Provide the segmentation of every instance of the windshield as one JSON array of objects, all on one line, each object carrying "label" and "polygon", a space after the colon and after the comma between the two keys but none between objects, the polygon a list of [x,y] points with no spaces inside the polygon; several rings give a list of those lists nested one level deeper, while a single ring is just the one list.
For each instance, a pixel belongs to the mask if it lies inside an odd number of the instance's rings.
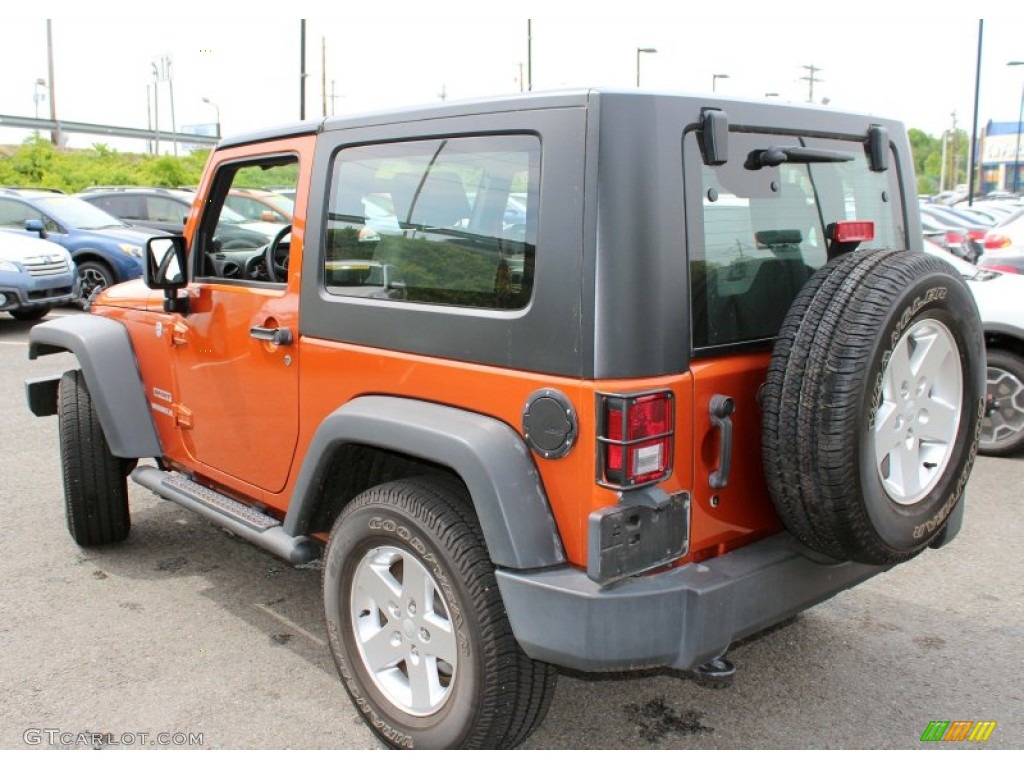
[{"label": "windshield", "polygon": [[96,229],[127,226],[124,223],[93,205],[81,199],[73,197],[55,197],[39,198],[34,202],[42,208],[47,215],[53,218],[66,228],[89,229]]}]

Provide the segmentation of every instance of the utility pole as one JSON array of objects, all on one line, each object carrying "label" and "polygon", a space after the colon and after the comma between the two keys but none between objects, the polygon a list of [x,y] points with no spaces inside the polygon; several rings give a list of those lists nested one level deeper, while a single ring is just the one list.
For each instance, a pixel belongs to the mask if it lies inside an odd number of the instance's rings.
[{"label": "utility pole", "polygon": [[305,108],[306,94],[306,19],[300,20],[300,120],[305,120],[306,112]]},{"label": "utility pole", "polygon": [[[56,94],[54,70],[53,57],[52,32],[52,20],[47,19],[46,25],[47,33],[48,80],[49,84],[50,116],[50,120],[56,123]],[[54,129],[51,133],[51,141],[55,147],[61,147],[62,139],[59,129]]]},{"label": "utility pole", "polygon": [[322,117],[327,117],[327,100],[326,77],[326,38],[322,35],[322,113]]},{"label": "utility pole", "polygon": [[821,69],[812,64],[813,65],[802,65],[803,69],[808,70],[809,75],[799,78],[808,81],[809,85],[809,92],[808,103],[814,103],[814,84],[817,82],[823,82],[821,79],[816,77],[816,73],[821,72]]},{"label": "utility pole", "polygon": [[153,90],[154,94],[154,128],[155,132],[154,141],[154,154],[159,155],[160,151],[159,140],[160,140],[159,131],[159,83],[160,77],[159,68],[155,62],[151,64],[152,73],[154,78]]},{"label": "utility pole", "polygon": [[973,207],[975,182],[975,170],[977,169],[979,178],[981,174],[981,143],[978,137],[979,103],[983,37],[983,20],[979,20],[978,30],[977,57],[974,96],[974,104],[971,149],[971,159],[968,186],[968,205]]},{"label": "utility pole", "polygon": [[532,92],[532,19],[528,19],[527,26],[527,90]]},{"label": "utility pole", "polygon": [[172,64],[171,59],[169,54],[165,55],[166,63],[166,77],[168,82],[172,125],[172,132],[175,136],[172,143],[174,156],[177,157],[178,153],[177,140],[176,136],[177,132],[175,115],[174,96],[173,87]]},{"label": "utility pole", "polygon": [[[169,83],[170,104],[172,123],[172,133],[177,134],[174,104],[172,66],[170,54],[162,54],[158,62],[152,62],[152,71],[154,78],[154,122],[156,130],[156,154],[159,154],[159,83],[165,81]],[[173,152],[177,157],[177,142],[176,137],[173,141]]]},{"label": "utility pole", "polygon": [[950,189],[955,191],[957,184],[957,119],[955,110],[951,113],[952,121],[951,143],[950,154],[950,180]]},{"label": "utility pole", "polygon": [[944,130],[941,137],[942,143],[941,149],[940,172],[940,177],[939,192],[944,192],[946,188],[947,160],[948,131]]}]

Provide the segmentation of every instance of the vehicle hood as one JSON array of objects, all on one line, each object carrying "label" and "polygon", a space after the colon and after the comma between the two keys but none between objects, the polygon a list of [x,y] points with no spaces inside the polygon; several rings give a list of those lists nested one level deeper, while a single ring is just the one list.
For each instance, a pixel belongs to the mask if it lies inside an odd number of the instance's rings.
[{"label": "vehicle hood", "polygon": [[111,285],[92,301],[93,307],[117,307],[143,310],[152,309],[162,309],[163,292],[149,289],[141,278]]},{"label": "vehicle hood", "polygon": [[150,238],[158,236],[166,236],[167,232],[126,226],[100,229],[76,230],[93,237],[107,238],[136,245],[143,246]]},{"label": "vehicle hood", "polygon": [[22,263],[28,258],[35,258],[52,259],[58,257],[63,260],[70,258],[69,252],[62,246],[54,242],[38,238],[26,237],[19,234],[0,233],[0,259],[11,262]]},{"label": "vehicle hood", "polygon": [[1021,299],[1024,294],[1024,275],[1018,275],[979,269],[939,248],[926,243],[925,252],[943,259],[957,270],[965,279],[978,305],[983,325],[987,329],[997,326],[1024,338],[1024,304]]},{"label": "vehicle hood", "polygon": [[987,329],[997,325],[1008,330],[1015,329],[1018,336],[1024,338],[1024,304],[1021,299],[1024,294],[1024,275],[1018,275],[995,272],[990,279],[969,279],[968,284],[971,289],[979,308],[983,324]]}]

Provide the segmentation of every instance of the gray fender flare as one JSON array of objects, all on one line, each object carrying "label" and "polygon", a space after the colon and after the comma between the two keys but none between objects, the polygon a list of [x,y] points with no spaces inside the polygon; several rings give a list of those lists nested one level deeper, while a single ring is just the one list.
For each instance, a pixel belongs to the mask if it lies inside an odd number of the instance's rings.
[{"label": "gray fender flare", "polygon": [[30,330],[28,355],[31,360],[46,355],[69,351],[75,355],[82,370],[111,452],[121,458],[142,458],[162,455],[162,449],[155,427],[129,334],[122,324],[112,319],[94,315],[82,315],[55,319],[35,326]]},{"label": "gray fender flare", "polygon": [[306,453],[284,523],[284,531],[291,535],[307,535],[306,527],[316,511],[316,489],[321,486],[335,450],[343,444],[361,444],[390,450],[447,466],[461,477],[471,496],[492,561],[499,566],[516,569],[539,568],[565,563],[565,555],[540,477],[529,450],[518,433],[504,423],[483,415],[433,403],[395,397],[367,396],[350,401],[329,414],[319,426]]}]

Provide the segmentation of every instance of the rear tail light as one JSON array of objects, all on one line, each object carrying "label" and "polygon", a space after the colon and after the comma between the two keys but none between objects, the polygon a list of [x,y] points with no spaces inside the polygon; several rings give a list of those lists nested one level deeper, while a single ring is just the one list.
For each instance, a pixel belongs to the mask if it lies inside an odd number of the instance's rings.
[{"label": "rear tail light", "polygon": [[946,232],[945,235],[946,241],[948,246],[963,245],[965,239],[962,233],[954,232]]},{"label": "rear tail light", "polygon": [[600,394],[598,403],[599,411],[598,450],[599,462],[597,479],[599,484],[616,488],[629,488],[658,482],[670,474],[672,467],[672,437],[674,430],[673,397],[669,390],[634,395]]},{"label": "rear tail light", "polygon": [[875,236],[875,226],[873,221],[839,221],[834,224],[831,233],[831,237],[836,243],[863,242],[873,240]]},{"label": "rear tail light", "polygon": [[985,248],[990,250],[995,249],[1000,249],[1010,247],[1012,243],[1011,239],[1005,235],[997,233],[988,233],[984,239],[983,244]]},{"label": "rear tail light", "polygon": [[983,230],[969,230],[968,235],[971,240],[976,242],[980,242],[984,241],[987,233]]},{"label": "rear tail light", "polygon": [[1021,270],[1013,266],[1003,265],[987,265],[982,268],[989,271],[1008,273],[1009,274],[1021,274]]}]

